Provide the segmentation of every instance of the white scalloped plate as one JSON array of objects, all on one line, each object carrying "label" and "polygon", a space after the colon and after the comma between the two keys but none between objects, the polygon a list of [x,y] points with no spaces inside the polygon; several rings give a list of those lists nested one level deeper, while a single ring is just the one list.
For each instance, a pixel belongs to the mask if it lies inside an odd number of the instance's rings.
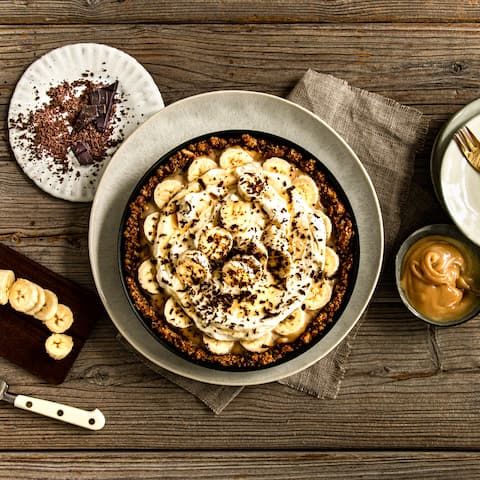
[{"label": "white scalloped plate", "polygon": [[25,115],[40,108],[44,103],[48,103],[50,99],[46,94],[49,89],[60,84],[64,81],[71,82],[81,79],[88,73],[88,80],[97,83],[111,83],[118,79],[117,98],[122,99],[113,119],[114,131],[112,139],[126,138],[141,124],[151,116],[163,108],[164,104],[159,90],[149,73],[137,60],[122,51],[106,45],[91,43],[80,43],[57,48],[44,55],[28,67],[19,81],[10,102],[8,118],[10,144],[17,161],[25,173],[44,191],[56,197],[72,201],[92,201],[99,181],[116,148],[109,149],[103,162],[81,167],[71,153],[68,158],[68,168],[66,173],[59,172],[52,157],[32,158],[31,147],[32,137],[24,138],[25,131],[12,127],[19,114]]},{"label": "white scalloped plate", "polygon": [[[439,177],[441,193],[445,206],[451,218],[462,233],[473,242],[480,246],[480,173],[475,170],[467,161],[463,156],[455,141],[451,138],[450,142],[447,145],[442,160]],[[466,124],[473,132],[477,137],[480,137],[480,115],[477,115],[468,121]]]}]

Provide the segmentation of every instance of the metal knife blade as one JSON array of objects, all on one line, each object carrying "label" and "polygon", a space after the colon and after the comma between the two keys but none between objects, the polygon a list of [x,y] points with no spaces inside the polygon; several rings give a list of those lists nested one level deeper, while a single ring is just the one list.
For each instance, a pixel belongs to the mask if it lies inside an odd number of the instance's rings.
[{"label": "metal knife blade", "polygon": [[3,380],[0,379],[0,400],[3,400],[8,402],[12,404],[14,404],[15,399],[15,395],[8,393],[8,389],[9,387],[7,383]]}]

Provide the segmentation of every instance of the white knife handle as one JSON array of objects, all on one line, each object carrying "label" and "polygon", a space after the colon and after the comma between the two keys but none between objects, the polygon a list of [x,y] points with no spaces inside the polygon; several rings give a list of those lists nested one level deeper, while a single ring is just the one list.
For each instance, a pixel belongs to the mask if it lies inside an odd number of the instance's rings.
[{"label": "white knife handle", "polygon": [[103,428],[105,424],[105,418],[103,414],[100,410],[96,409],[92,411],[88,411],[50,401],[22,395],[17,395],[14,401],[14,406],[18,408],[33,412],[62,421],[68,423],[92,430],[99,430]]}]

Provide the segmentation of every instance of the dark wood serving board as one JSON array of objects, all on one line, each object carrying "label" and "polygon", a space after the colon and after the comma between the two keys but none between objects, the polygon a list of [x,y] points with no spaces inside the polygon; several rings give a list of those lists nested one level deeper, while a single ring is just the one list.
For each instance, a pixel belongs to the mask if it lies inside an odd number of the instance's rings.
[{"label": "dark wood serving board", "polygon": [[52,359],[46,352],[44,342],[51,333],[40,321],[31,316],[20,313],[11,308],[9,304],[0,306],[0,356],[53,384],[59,384],[64,380],[87,339],[96,320],[105,314],[102,305],[96,295],[10,248],[0,243],[0,269],[9,269],[14,271],[16,278],[23,278],[33,281],[42,287],[53,291],[58,297],[59,302],[69,306],[73,312],[74,322],[71,328],[65,333],[72,336],[74,344],[73,350],[65,359],[57,361]]}]

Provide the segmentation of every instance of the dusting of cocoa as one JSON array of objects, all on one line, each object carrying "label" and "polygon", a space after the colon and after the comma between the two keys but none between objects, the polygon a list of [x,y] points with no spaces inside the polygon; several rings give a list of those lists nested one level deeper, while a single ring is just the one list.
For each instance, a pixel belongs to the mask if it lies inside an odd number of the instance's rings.
[{"label": "dusting of cocoa", "polygon": [[[118,145],[123,140],[122,135],[113,141],[112,137],[114,122],[110,121],[102,132],[91,123],[79,129],[74,128],[76,120],[84,108],[89,105],[91,92],[106,85],[91,82],[93,81],[83,78],[70,83],[65,81],[58,85],[51,87],[47,92],[49,100],[36,110],[18,116],[10,126],[24,131],[20,139],[30,138],[29,147],[32,160],[43,158],[50,158],[54,161],[57,173],[68,173],[69,167],[68,153],[80,142],[87,144],[94,163],[99,163],[105,158],[107,150]],[[112,107],[114,112],[116,106],[116,101]]]}]

